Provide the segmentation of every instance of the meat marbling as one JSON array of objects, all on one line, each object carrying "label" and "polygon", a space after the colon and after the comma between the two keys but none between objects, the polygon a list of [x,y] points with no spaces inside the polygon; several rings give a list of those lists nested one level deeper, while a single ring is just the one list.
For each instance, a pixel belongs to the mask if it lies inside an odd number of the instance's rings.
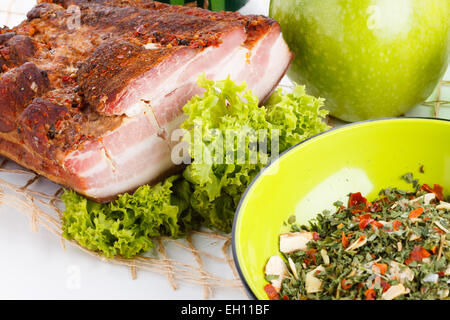
[{"label": "meat marbling", "polygon": [[28,19],[17,27],[0,29],[0,153],[26,167],[54,181],[98,201],[109,201],[118,194],[133,190],[142,184],[156,182],[175,167],[171,160],[171,132],[184,121],[182,108],[186,102],[201,91],[195,83],[200,73],[215,81],[228,77],[240,83],[244,80],[261,102],[268,97],[284,75],[293,57],[282,36],[279,24],[270,18],[229,12],[216,13],[204,9],[169,5],[147,0],[45,0],[28,12]]}]

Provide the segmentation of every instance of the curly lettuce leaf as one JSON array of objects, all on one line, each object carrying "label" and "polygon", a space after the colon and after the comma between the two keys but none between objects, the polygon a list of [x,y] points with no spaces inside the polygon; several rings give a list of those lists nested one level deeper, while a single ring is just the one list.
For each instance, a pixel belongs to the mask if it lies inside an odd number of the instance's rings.
[{"label": "curly lettuce leaf", "polygon": [[[203,137],[201,141],[191,134],[191,145],[198,147],[200,143],[203,150],[200,154],[191,149],[192,164],[185,169],[183,177],[192,184],[193,191],[191,202],[192,208],[202,216],[204,225],[210,228],[217,229],[227,232],[231,231],[235,211],[242,195],[251,182],[272,157],[270,143],[268,143],[266,154],[261,155],[253,133],[263,130],[267,131],[267,139],[271,141],[271,130],[278,130],[279,136],[278,152],[282,152],[302,141],[329,128],[323,120],[328,112],[322,109],[323,100],[306,95],[304,87],[296,86],[292,93],[285,93],[280,89],[275,92],[264,107],[258,107],[258,100],[247,88],[245,83],[238,85],[229,79],[215,82],[201,77],[198,85],[206,90],[202,97],[197,96],[187,103],[184,110],[188,117],[182,127],[186,129],[196,129],[203,133]],[[226,150],[232,150],[234,154],[233,158],[238,160],[237,149],[237,141],[227,142],[226,137],[228,130],[236,130],[239,136],[246,137],[244,150],[249,151],[242,159],[246,160],[241,164],[226,162],[226,155],[216,158],[216,146],[226,146]],[[250,162],[250,150],[256,149],[257,162]],[[205,155],[211,155],[210,159],[223,161],[205,163]]]},{"label": "curly lettuce leaf", "polygon": [[275,91],[266,103],[268,110],[267,121],[275,128],[279,129],[280,135],[280,148],[281,152],[286,150],[304,140],[329,129],[330,128],[324,121],[329,112],[322,108],[324,104],[324,99],[316,98],[305,93],[305,87],[297,85],[291,93],[286,93],[280,88]]},{"label": "curly lettuce leaf", "polygon": [[[115,201],[105,204],[96,203],[87,199],[73,191],[66,191],[62,197],[66,207],[63,217],[63,236],[70,240],[75,240],[80,244],[88,249],[96,251],[109,258],[119,255],[128,258],[150,250],[153,246],[152,237],[167,236],[177,238],[184,236],[186,232],[198,224],[191,216],[188,199],[190,190],[186,190],[183,182],[179,182],[178,176],[174,176],[161,183],[151,187],[147,185],[140,187],[133,195],[127,194],[122,195]],[[172,190],[176,185],[177,191]]]}]

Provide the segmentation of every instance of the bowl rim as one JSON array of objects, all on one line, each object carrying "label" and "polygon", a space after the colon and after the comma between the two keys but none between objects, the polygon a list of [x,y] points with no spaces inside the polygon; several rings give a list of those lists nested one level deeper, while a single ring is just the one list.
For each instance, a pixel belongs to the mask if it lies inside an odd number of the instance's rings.
[{"label": "bowl rim", "polygon": [[375,122],[401,121],[408,120],[425,120],[441,122],[450,122],[450,119],[443,118],[421,117],[390,117],[386,118],[372,119],[350,123],[345,124],[338,127],[335,127],[315,135],[304,140],[291,147],[280,154],[277,159],[274,160],[267,164],[256,176],[251,182],[243,194],[237,207],[233,221],[231,237],[232,235],[232,253],[237,272],[247,294],[251,300],[258,300],[255,294],[252,290],[244,275],[237,256],[236,239],[236,234],[237,232],[236,227],[244,200],[253,186],[269,168],[270,166],[279,161],[301,145],[320,136],[336,131],[342,130],[346,128],[363,124]]}]

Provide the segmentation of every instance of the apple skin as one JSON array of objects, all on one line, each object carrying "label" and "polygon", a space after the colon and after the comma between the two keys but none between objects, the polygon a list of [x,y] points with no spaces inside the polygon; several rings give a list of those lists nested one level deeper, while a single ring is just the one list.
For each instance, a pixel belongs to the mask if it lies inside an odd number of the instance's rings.
[{"label": "apple skin", "polygon": [[350,122],[379,118],[400,116],[429,97],[447,69],[449,60],[450,40],[450,0],[271,0],[269,15],[281,24],[284,37],[296,57],[288,73],[288,77],[296,83],[305,84],[309,94],[326,98],[326,107],[334,117]]}]

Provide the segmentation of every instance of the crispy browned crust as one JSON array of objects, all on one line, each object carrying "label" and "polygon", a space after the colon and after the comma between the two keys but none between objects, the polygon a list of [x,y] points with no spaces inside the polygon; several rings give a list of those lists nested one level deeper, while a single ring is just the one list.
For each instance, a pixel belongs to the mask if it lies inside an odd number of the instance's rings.
[{"label": "crispy browned crust", "polygon": [[178,47],[167,48],[165,47],[155,50],[147,50],[143,47],[126,41],[113,41],[105,43],[95,50],[91,57],[84,61],[79,68],[77,75],[77,81],[82,91],[87,102],[101,112],[105,111],[105,107],[118,99],[118,95],[128,86],[132,80],[138,78],[146,72],[178,52],[188,48]]},{"label": "crispy browned crust", "polygon": [[75,181],[77,178],[69,175],[68,172],[58,165],[51,159],[43,157],[39,154],[29,149],[24,143],[17,139],[12,135],[7,135],[0,133],[0,155],[8,158],[24,167],[33,171],[59,184],[67,187],[76,184],[80,185],[80,183]]},{"label": "crispy browned crust", "polygon": [[0,42],[0,72],[4,72],[8,70],[21,65],[29,60],[29,58],[33,56],[35,52],[35,45],[33,41],[30,37],[22,35],[17,35],[13,33],[6,33],[1,35]]},{"label": "crispy browned crust", "polygon": [[10,132],[16,129],[16,119],[33,99],[47,91],[49,85],[47,77],[45,73],[37,68],[34,64],[29,62],[4,74],[0,79],[0,132]]},{"label": "crispy browned crust", "polygon": [[67,154],[77,149],[85,142],[101,139],[104,134],[113,130],[119,126],[122,122],[123,118],[119,116],[110,117],[101,115],[95,112],[80,112],[40,98],[36,98],[24,111],[17,120],[17,132],[21,140],[26,145],[32,150],[53,160],[55,164],[62,164]]},{"label": "crispy browned crust", "polygon": [[[197,14],[188,14],[183,10],[157,10],[143,6],[116,6],[104,5],[97,1],[88,2],[78,1],[81,17],[81,25],[90,27],[91,36],[100,38],[100,41],[119,39],[127,40],[138,44],[157,43],[163,46],[187,46],[195,48],[202,48],[220,44],[222,36],[236,28],[242,28],[243,24],[235,19],[212,19],[210,11],[202,10]],[[33,9],[28,15],[28,20],[39,19],[46,20],[50,23],[63,20],[64,13],[55,4],[43,3]]]},{"label": "crispy browned crust", "polygon": [[[237,12],[224,11],[220,12],[214,12],[200,8],[183,6],[177,6],[150,0],[43,0],[42,2],[56,3],[62,5],[67,8],[71,5],[76,5],[82,7],[100,5],[106,7],[114,7],[144,9],[147,11],[154,11],[159,17],[163,17],[169,14],[195,17],[207,21],[213,22],[213,24],[221,23],[234,24],[239,24],[246,29],[247,35],[246,45],[250,47],[265,34],[269,31],[272,26],[279,26],[277,21],[267,17],[258,15],[242,15]],[[187,29],[188,25],[179,24],[184,19],[175,18],[176,23],[170,24],[162,29],[163,33],[170,35],[175,35],[179,26],[184,26],[179,29]],[[203,36],[204,30],[198,25],[194,25],[194,30],[201,30]],[[140,21],[145,25],[148,21]],[[172,24],[172,31],[170,29]]]},{"label": "crispy browned crust", "polygon": [[54,157],[54,149],[58,147],[57,145],[50,142],[54,139],[61,124],[70,119],[70,113],[66,107],[54,104],[49,101],[38,98],[31,103],[21,115],[18,120],[18,132],[26,145],[30,146],[33,150],[35,152],[46,158],[53,159]]}]

